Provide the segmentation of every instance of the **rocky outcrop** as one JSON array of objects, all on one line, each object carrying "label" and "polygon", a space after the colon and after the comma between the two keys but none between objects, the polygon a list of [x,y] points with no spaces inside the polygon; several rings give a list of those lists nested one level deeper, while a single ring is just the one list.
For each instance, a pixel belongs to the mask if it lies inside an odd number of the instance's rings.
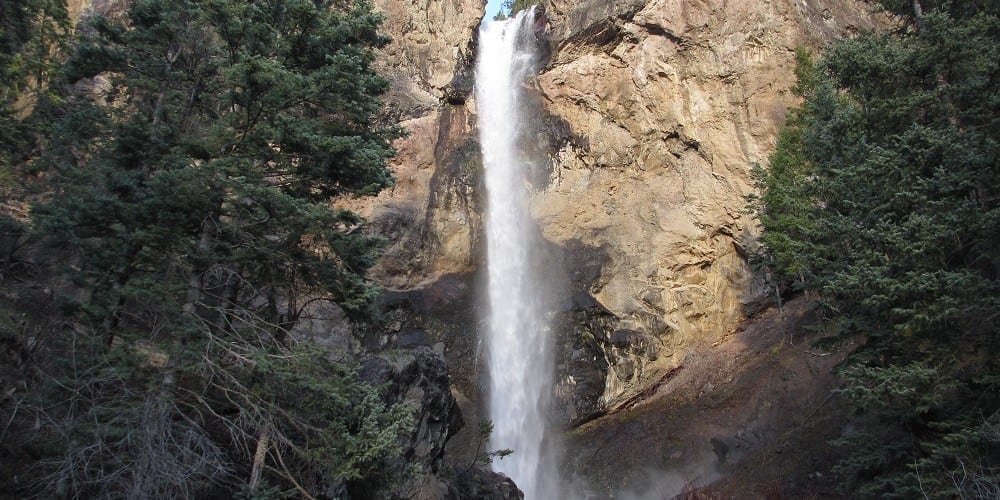
[{"label": "rocky outcrop", "polygon": [[[384,119],[399,124],[408,134],[393,144],[399,153],[390,161],[396,184],[373,198],[341,199],[337,203],[368,218],[370,231],[386,238],[388,246],[370,275],[386,289],[378,303],[387,324],[385,331],[375,332],[366,340],[367,348],[381,349],[395,345],[443,345],[454,395],[461,403],[467,425],[449,440],[446,467],[473,475],[454,484],[463,492],[460,498],[515,498],[511,496],[490,497],[483,492],[485,487],[504,478],[468,465],[474,461],[479,418],[477,360],[479,307],[476,300],[479,281],[477,269],[481,254],[482,172],[472,95],[476,37],[485,2],[477,0],[419,3],[412,0],[375,0],[376,9],[385,13],[384,30],[394,40],[379,55],[376,65],[391,81]],[[511,485],[496,491],[518,491]],[[428,486],[421,491],[436,490]]]},{"label": "rocky outcrop", "polygon": [[355,211],[369,219],[373,231],[386,237],[390,244],[372,274],[383,285],[393,289],[411,289],[443,275],[471,271],[476,265],[481,231],[480,177],[481,163],[471,105],[472,77],[477,28],[484,8],[483,0],[459,0],[444,2],[417,2],[413,0],[377,0],[374,6],[386,16],[382,27],[393,40],[379,55],[375,67],[391,80],[391,89],[386,97],[385,120],[399,124],[408,134],[394,143],[398,153],[391,163],[396,184],[373,198],[339,200],[338,204]]},{"label": "rocky outcrop", "polygon": [[473,468],[464,472],[453,482],[456,496],[455,500],[520,500],[524,498],[523,494],[517,487],[512,480],[501,475],[481,468]]},{"label": "rocky outcrop", "polygon": [[367,359],[362,365],[360,372],[362,378],[370,383],[383,389],[383,396],[388,405],[404,404],[413,409],[414,427],[411,436],[403,444],[402,454],[398,459],[417,471],[405,484],[388,485],[394,492],[389,494],[391,498],[403,498],[425,500],[449,500],[470,499],[493,500],[519,500],[524,496],[509,478],[486,469],[483,464],[474,460],[461,467],[444,468],[445,444],[464,424],[461,412],[450,388],[448,369],[443,356],[443,345],[439,343],[432,347],[408,344],[422,342],[420,331],[411,331],[396,336],[393,346]]},{"label": "rocky outcrop", "polygon": [[[474,36],[486,3],[481,0],[456,0],[441,2],[431,2],[412,0],[374,0],[375,9],[384,15],[382,29],[393,39],[381,53],[375,67],[393,83],[388,96],[388,111],[402,121],[434,113],[446,99],[460,105],[464,101],[453,87],[465,88],[467,96],[472,84],[471,75],[463,70],[470,65],[475,55]],[[434,141],[421,143],[426,147]]]},{"label": "rocky outcrop", "polygon": [[427,471],[436,472],[440,469],[446,440],[464,424],[450,391],[447,367],[442,356],[425,345],[409,349],[401,349],[384,352],[364,362],[361,369],[362,378],[377,387],[384,387],[385,398],[389,404],[406,404],[414,408],[414,428],[412,437],[403,451],[403,457],[407,463],[417,464]]},{"label": "rocky outcrop", "polygon": [[126,22],[128,8],[131,0],[66,0],[67,11],[72,26],[79,28],[78,23],[89,19],[96,15],[99,15],[113,21],[122,23]]},{"label": "rocky outcrop", "polygon": [[[568,338],[570,358],[564,361],[560,393],[576,393],[582,414],[589,408],[613,409],[625,404],[678,366],[692,346],[731,331],[762,293],[745,261],[745,248],[753,243],[754,223],[744,212],[752,184],[749,172],[754,163],[766,161],[789,106],[794,103],[794,51],[797,46],[815,47],[856,30],[873,27],[871,5],[849,0],[695,2],[675,0],[583,1],[552,0],[549,9],[554,50],[551,62],[535,82],[549,120],[567,124],[564,143],[549,151],[551,166],[548,182],[537,189],[531,207],[543,235],[556,246],[601,249],[608,259],[586,291],[614,318],[602,330]],[[591,387],[580,389],[573,364],[596,363],[605,367],[603,390],[597,396]]]},{"label": "rocky outcrop", "polygon": [[[830,372],[852,350],[849,345],[827,350],[810,346],[806,327],[814,318],[816,310],[808,299],[800,297],[785,303],[781,312],[775,306],[764,310],[713,343],[692,347],[678,368],[668,373],[649,394],[626,412],[611,414],[579,426],[567,438],[567,469],[572,470],[581,490],[589,492],[589,498],[731,498],[838,498],[835,480],[823,480],[815,471],[826,470],[839,459],[835,448],[828,444],[849,429],[844,395],[832,392],[840,383]],[[693,492],[719,479],[707,491]]]},{"label": "rocky outcrop", "polygon": [[[538,113],[531,124],[526,156],[534,158],[525,177],[533,192],[532,211],[551,257],[570,285],[561,301],[557,392],[561,418],[574,424],[630,404],[678,367],[691,348],[732,330],[764,292],[746,264],[747,248],[753,245],[755,225],[745,213],[752,164],[766,161],[793,97],[795,47],[819,47],[836,37],[874,26],[873,6],[854,0],[735,2],[663,0],[551,0],[546,3],[552,56],[533,83]],[[480,0],[437,3],[429,7],[406,0],[382,0],[376,5],[386,12],[386,29],[394,39],[378,63],[394,82],[386,113],[411,133],[396,143],[396,185],[376,198],[344,202],[370,219],[372,228],[392,242],[373,273],[390,290],[431,297],[449,287],[440,278],[463,276],[465,315],[409,314],[407,321],[447,345],[448,359],[458,373],[474,373],[476,325],[475,272],[482,259],[481,236],[482,189],[471,78]],[[475,375],[463,375],[462,393],[475,400]]]}]

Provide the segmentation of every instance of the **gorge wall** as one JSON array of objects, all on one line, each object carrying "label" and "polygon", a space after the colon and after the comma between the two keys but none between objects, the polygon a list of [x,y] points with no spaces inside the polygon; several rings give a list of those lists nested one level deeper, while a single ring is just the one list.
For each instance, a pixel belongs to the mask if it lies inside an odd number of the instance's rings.
[{"label": "gorge wall", "polygon": [[[694,1],[669,0],[549,0],[548,10],[552,57],[533,83],[540,112],[533,124],[535,156],[544,160],[530,166],[525,178],[532,188],[532,212],[550,249],[551,272],[564,275],[570,289],[552,291],[564,295],[557,352],[560,418],[571,425],[632,404],[680,365],[695,346],[711,342],[732,331],[766,294],[747,266],[745,253],[753,246],[754,222],[744,213],[753,163],[765,162],[794,97],[794,49],[800,45],[816,49],[835,38],[874,27],[874,6],[853,0]],[[391,242],[374,273],[386,290],[382,304],[391,319],[388,331],[372,342],[444,342],[456,392],[474,421],[478,390],[479,289],[481,285],[483,193],[471,75],[476,33],[483,6],[480,0],[425,2],[382,0],[375,4],[387,14],[385,28],[394,39],[379,62],[394,82],[386,113],[410,132],[396,143],[396,185],[375,198],[343,201],[370,219],[373,229]]]},{"label": "gorge wall", "polygon": [[[874,27],[874,6],[855,0],[688,1],[684,0],[547,0],[552,55],[533,83],[540,112],[535,121],[534,156],[545,160],[532,166],[526,178],[533,190],[532,209],[540,232],[549,244],[553,271],[566,277],[570,289],[551,291],[565,295],[557,357],[562,418],[572,424],[630,403],[680,364],[692,347],[730,332],[765,293],[745,263],[746,250],[753,245],[754,222],[743,212],[752,184],[748,171],[755,162],[765,162],[793,97],[795,47],[819,47],[839,36]],[[385,13],[384,30],[392,39],[376,65],[392,82],[384,113],[385,121],[399,123],[409,134],[394,143],[399,153],[392,161],[396,184],[376,197],[338,200],[371,220],[371,229],[390,243],[372,275],[386,290],[381,302],[389,318],[387,331],[368,340],[373,346],[443,342],[455,387],[473,421],[478,390],[479,290],[481,283],[483,190],[472,85],[477,29],[484,7],[484,0],[375,0],[376,9]],[[94,11],[121,18],[127,0],[72,0],[68,6],[74,21]]]},{"label": "gorge wall", "polygon": [[[799,46],[818,48],[837,37],[876,26],[873,5],[855,0],[546,0],[551,55],[539,75],[531,83],[539,112],[530,125],[535,137],[529,154],[539,160],[526,173],[537,230],[547,243],[545,269],[568,285],[547,291],[559,296],[557,355],[557,419],[591,441],[574,446],[583,450],[603,433],[618,439],[614,427],[580,426],[598,416],[631,406],[656,391],[674,390],[669,377],[732,332],[761,305],[766,292],[747,266],[746,255],[754,245],[755,222],[744,213],[753,163],[765,163],[794,98],[794,49]],[[396,397],[440,410],[420,418],[412,452],[435,471],[447,439],[458,424],[450,398],[439,390],[446,378],[435,357],[443,352],[454,396],[466,422],[442,460],[467,467],[474,459],[483,388],[480,374],[484,197],[472,73],[484,0],[374,0],[377,9],[385,13],[384,31],[392,38],[376,65],[392,81],[382,119],[402,126],[409,134],[395,142],[395,185],[374,197],[336,200],[369,219],[369,230],[386,238],[388,247],[371,274],[385,289],[380,301],[386,324],[367,333],[364,349],[417,348],[409,354],[376,358],[366,366],[375,381],[399,380]],[[120,16],[127,0],[73,0],[69,7],[75,19],[94,10]],[[712,370],[687,375],[701,388],[720,384]],[[464,486],[464,491],[495,490],[496,477],[483,477]],[[309,326],[310,332],[350,338],[327,323]],[[448,486],[428,479],[422,490],[431,498]],[[728,413],[730,402],[748,400],[741,394],[726,395],[718,413]],[[518,497],[510,485],[498,498]],[[687,410],[691,420],[701,418],[700,408]],[[776,408],[790,414],[791,403]],[[766,356],[769,346],[756,346]]]}]

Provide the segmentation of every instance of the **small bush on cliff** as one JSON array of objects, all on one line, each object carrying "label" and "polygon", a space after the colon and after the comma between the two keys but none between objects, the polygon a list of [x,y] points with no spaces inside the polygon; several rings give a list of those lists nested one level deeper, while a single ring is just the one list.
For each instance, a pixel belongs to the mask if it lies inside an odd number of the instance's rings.
[{"label": "small bush on cliff", "polygon": [[503,20],[514,16],[521,11],[542,3],[541,0],[504,0],[499,11],[495,17],[496,20]]},{"label": "small bush on cliff", "polygon": [[822,331],[861,339],[862,343],[843,369],[845,389],[859,416],[857,429],[838,442],[850,453],[837,469],[851,495],[889,498],[995,496],[1000,484],[1000,456],[996,431],[1000,408],[1000,167],[1000,11],[977,2],[906,3],[907,26],[893,33],[867,33],[834,45],[813,71],[801,60],[800,85],[804,100],[781,135],[769,170],[758,172],[762,194],[756,207],[765,230],[762,239],[785,282],[814,293],[826,308]]}]

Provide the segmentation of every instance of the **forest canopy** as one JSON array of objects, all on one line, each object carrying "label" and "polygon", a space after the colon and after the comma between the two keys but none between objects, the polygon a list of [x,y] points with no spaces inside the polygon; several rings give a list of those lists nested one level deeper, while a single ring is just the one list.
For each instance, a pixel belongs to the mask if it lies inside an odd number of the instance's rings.
[{"label": "forest canopy", "polygon": [[904,20],[896,31],[862,34],[835,44],[815,64],[805,51],[799,54],[797,91],[804,99],[780,135],[768,169],[756,170],[760,195],[753,203],[763,227],[765,259],[778,275],[778,285],[809,293],[821,303],[823,319],[816,328],[822,336],[859,339],[861,344],[840,370],[846,381],[842,391],[854,406],[858,427],[837,442],[846,455],[837,468],[845,493],[869,498],[996,498],[1000,493],[1000,175],[998,163],[1000,125],[1000,13],[991,2],[886,2]]},{"label": "forest canopy", "polygon": [[[363,277],[382,241],[359,230],[363,220],[348,211],[332,208],[331,196],[375,193],[392,182],[386,164],[397,129],[374,120],[388,82],[371,69],[375,50],[389,41],[378,32],[381,19],[365,1],[133,0],[120,18],[93,16],[71,34],[64,5],[54,0],[3,1],[0,74],[4,152],[0,166],[30,213],[3,217],[4,345],[18,360],[4,367],[5,380],[18,378],[26,389],[7,392],[3,408],[4,464],[18,464],[0,479],[6,493],[47,497],[116,498],[218,497],[223,491],[255,498],[292,492],[297,496],[335,495],[408,472],[399,458],[400,437],[411,433],[410,408],[385,403],[377,388],[362,381],[352,357],[323,349],[293,333],[301,318],[328,302],[352,318],[365,318],[376,289]],[[30,107],[18,105],[31,91],[37,96]]]},{"label": "forest canopy", "polygon": [[[381,18],[366,0],[130,0],[121,15],[90,17],[75,29],[61,0],[4,0],[0,2],[0,342],[0,491],[14,498],[202,498],[372,497],[414,472],[399,443],[414,432],[412,408],[386,400],[383,388],[364,381],[356,357],[305,338],[299,327],[323,307],[359,324],[370,324],[377,289],[366,277],[384,242],[366,231],[362,217],[331,205],[333,197],[373,195],[393,183],[386,161],[401,130],[378,119],[388,81],[373,70],[374,52],[389,42],[380,32]],[[887,31],[862,33],[834,44],[817,57],[799,51],[796,92],[802,99],[781,132],[767,168],[756,168],[758,195],[751,204],[762,225],[760,257],[781,293],[806,295],[818,305],[817,342],[854,341],[858,346],[839,369],[852,420],[835,445],[843,457],[835,471],[846,496],[868,498],[1000,498],[1000,10],[995,1],[884,0],[899,24]],[[509,16],[539,1],[505,0],[499,16]]]}]

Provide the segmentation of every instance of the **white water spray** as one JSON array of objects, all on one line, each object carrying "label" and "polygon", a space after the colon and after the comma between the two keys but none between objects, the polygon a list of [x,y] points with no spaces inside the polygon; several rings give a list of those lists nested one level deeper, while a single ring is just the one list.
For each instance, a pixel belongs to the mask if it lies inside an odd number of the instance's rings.
[{"label": "white water spray", "polygon": [[489,413],[494,425],[490,443],[492,449],[512,448],[514,454],[493,463],[494,469],[511,477],[523,491],[527,500],[558,498],[558,481],[553,462],[554,453],[546,446],[546,422],[553,377],[551,328],[545,318],[547,310],[537,275],[539,249],[534,223],[528,211],[528,196],[520,144],[525,111],[524,84],[526,78],[538,70],[535,11],[532,7],[509,20],[485,22],[480,32],[478,62],[476,70],[476,103],[488,196],[485,223],[486,229],[490,311],[488,341],[489,363]]}]

